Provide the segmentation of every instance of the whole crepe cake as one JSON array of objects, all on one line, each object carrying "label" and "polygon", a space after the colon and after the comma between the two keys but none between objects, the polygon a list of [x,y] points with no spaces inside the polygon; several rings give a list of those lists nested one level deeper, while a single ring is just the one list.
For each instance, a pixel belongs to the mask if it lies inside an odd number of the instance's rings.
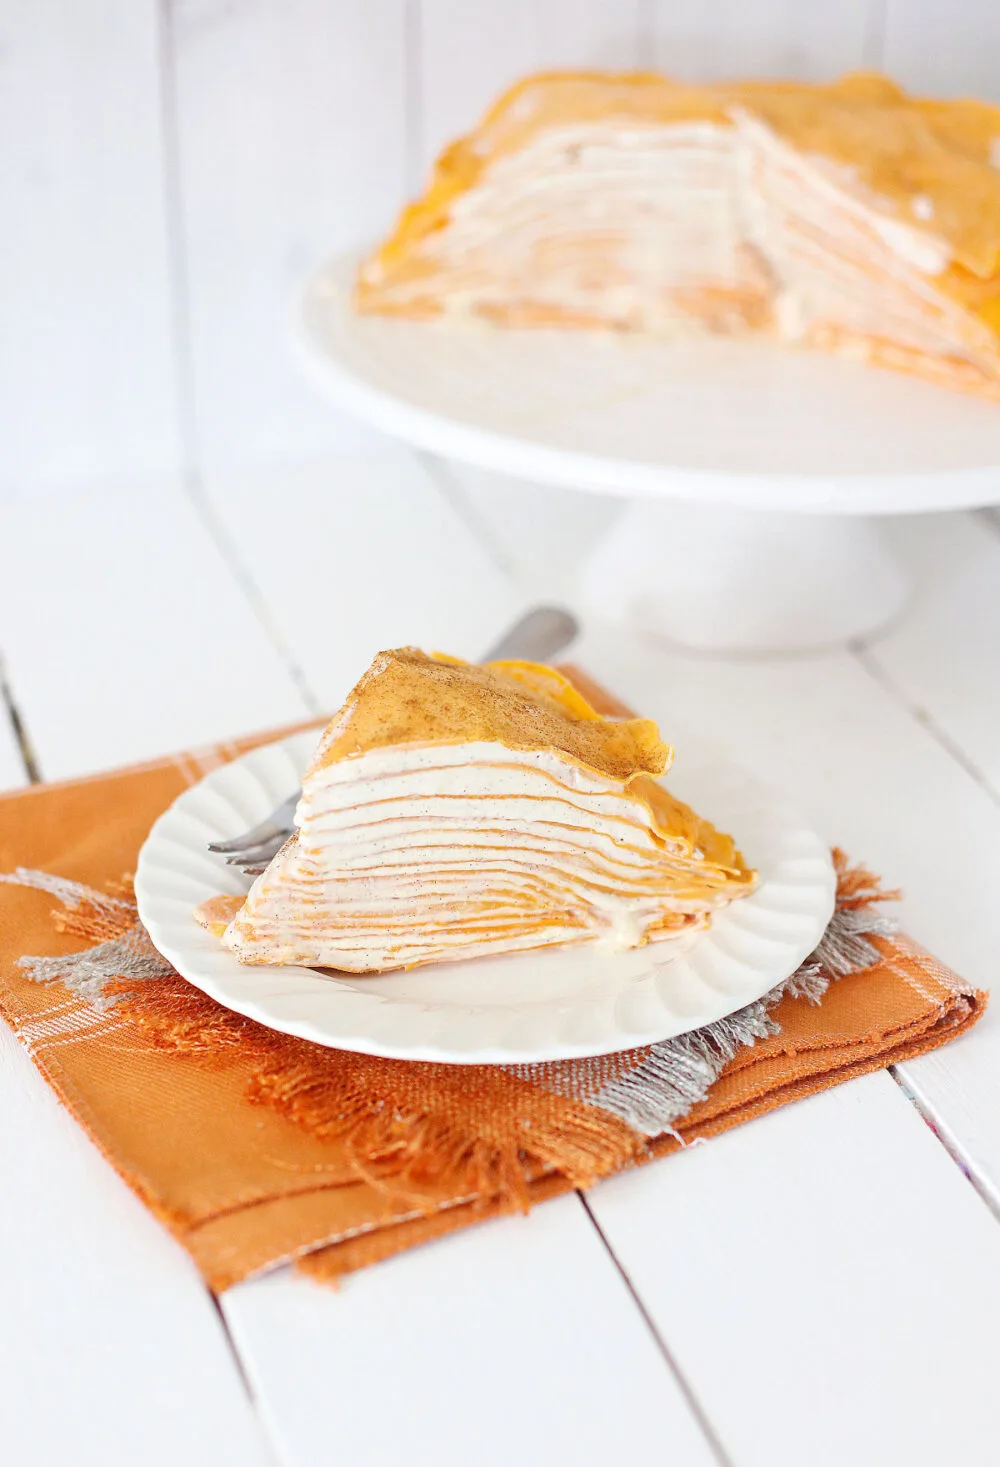
[{"label": "whole crepe cake", "polygon": [[664,332],[690,328],[728,333],[762,332],[780,340],[836,351],[996,398],[1000,396],[1000,108],[974,101],[941,102],[911,98],[884,77],[861,73],[827,86],[752,82],[690,87],[656,74],[555,73],[529,77],[505,93],[474,131],[441,154],[424,197],[405,210],[393,234],[359,270],[355,299],[358,310],[415,317],[471,316],[511,325],[550,325]]},{"label": "whole crepe cake", "polygon": [[673,756],[650,720],[602,718],[558,670],[527,662],[502,662],[480,666],[406,648],[380,653],[327,728],[304,778],[295,832],[243,899],[215,897],[199,914],[242,963],[297,964],[369,974],[441,961],[593,940],[620,949],[667,940],[707,924],[714,910],[752,890],[756,880],[728,835],[721,834],[657,783]]}]

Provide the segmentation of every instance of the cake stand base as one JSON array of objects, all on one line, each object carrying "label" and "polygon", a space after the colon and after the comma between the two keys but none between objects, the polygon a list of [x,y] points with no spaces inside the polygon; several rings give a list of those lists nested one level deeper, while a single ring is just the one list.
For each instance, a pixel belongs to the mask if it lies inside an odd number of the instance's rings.
[{"label": "cake stand base", "polygon": [[842,643],[880,628],[904,608],[910,588],[909,578],[883,541],[878,521],[858,517],[768,512],[661,499],[632,500],[582,570],[582,597],[595,614],[695,649],[726,651],[788,651]]}]

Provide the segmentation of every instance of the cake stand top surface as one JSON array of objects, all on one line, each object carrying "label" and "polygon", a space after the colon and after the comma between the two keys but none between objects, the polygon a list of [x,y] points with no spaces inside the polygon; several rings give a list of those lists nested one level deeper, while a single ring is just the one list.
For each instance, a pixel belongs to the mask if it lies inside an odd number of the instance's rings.
[{"label": "cake stand top surface", "polygon": [[671,341],[607,332],[503,328],[468,320],[413,321],[355,314],[350,305],[350,286],[358,256],[337,259],[309,283],[297,323],[298,342],[311,376],[340,406],[391,435],[444,456],[527,479],[595,491],[680,498],[763,509],[823,513],[896,513],[959,508],[1000,502],[1000,405],[860,363],[752,339],[705,337]]}]

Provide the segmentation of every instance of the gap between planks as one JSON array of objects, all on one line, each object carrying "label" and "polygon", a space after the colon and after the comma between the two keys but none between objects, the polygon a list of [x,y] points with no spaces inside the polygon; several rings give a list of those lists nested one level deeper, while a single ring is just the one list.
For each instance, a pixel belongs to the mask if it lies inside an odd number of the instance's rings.
[{"label": "gap between planks", "polygon": [[888,1072],[905,1097],[910,1102],[993,1216],[1000,1222],[1000,1193],[987,1176],[979,1174],[974,1162],[953,1131],[929,1103],[917,1091],[906,1074],[894,1064],[888,1068]]},{"label": "gap between planks", "polygon": [[216,1316],[240,1383],[259,1430],[260,1440],[269,1462],[275,1467],[285,1467],[286,1459],[269,1425],[267,1415],[235,1340],[220,1297],[206,1287],[206,1291]]},{"label": "gap between planks", "polygon": [[24,719],[14,695],[5,661],[0,656],[0,698],[10,726],[13,741],[28,781],[32,784],[41,783],[43,778]]},{"label": "gap between planks", "polygon": [[427,451],[415,449],[411,451],[452,512],[481,547],[494,567],[513,584],[517,585],[522,579],[520,569],[514,556],[491,535],[487,524],[460,478],[455,475],[449,461]]},{"label": "gap between planks", "polygon": [[[858,637],[847,644],[847,652],[888,697],[895,700],[984,793],[993,804],[1000,807],[1000,793],[982,770],[953,737],[942,727],[929,710],[911,700],[890,675],[879,657],[877,643]],[[1000,1194],[987,1175],[976,1167],[974,1161],[937,1109],[918,1093],[903,1069],[891,1065],[888,1072],[906,1098],[910,1102],[995,1218],[1000,1222]],[[986,533],[1000,535],[1000,521],[994,508],[978,512],[973,518]]]},{"label": "gap between planks", "polygon": [[577,1190],[576,1195],[582,1207],[656,1346],[676,1381],[679,1389],[690,1411],[720,1467],[736,1467],[732,1459],[723,1446],[706,1411],[665,1340],[623,1263],[616,1253],[607,1235],[594,1213],[584,1191]]},{"label": "gap between planks", "polygon": [[866,673],[891,698],[900,704],[917,724],[929,734],[938,744],[983,791],[993,804],[1000,807],[1000,791],[995,787],[986,774],[951,735],[944,729],[929,710],[911,700],[890,675],[878,655],[877,646],[862,637],[848,642],[846,650]]}]

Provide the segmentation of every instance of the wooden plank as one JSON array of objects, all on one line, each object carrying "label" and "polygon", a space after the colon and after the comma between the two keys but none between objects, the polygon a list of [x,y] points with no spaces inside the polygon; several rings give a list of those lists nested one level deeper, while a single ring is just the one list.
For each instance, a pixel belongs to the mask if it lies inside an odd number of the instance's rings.
[{"label": "wooden plank", "polygon": [[1000,1365],[1000,1228],[888,1076],[873,1075],[786,1109],[650,1168],[605,1182],[590,1195],[595,1215],[729,1455],[741,1467],[874,1467],[903,1460],[912,1467],[978,1460],[997,1429],[994,1385]]},{"label": "wooden plank", "polygon": [[347,1280],[337,1295],[286,1275],[229,1290],[222,1306],[288,1467],[305,1467],[322,1459],[334,1431],[338,1456],[360,1467],[415,1467],[445,1462],[548,1467],[556,1462],[660,1459],[667,1442],[669,1461],[699,1467],[716,1461],[577,1199],[567,1196],[526,1217],[487,1224],[374,1267]]},{"label": "wooden plank", "polygon": [[822,80],[872,61],[872,12],[877,10],[878,0],[844,0],[835,6],[803,5],[797,0],[755,0],[751,6],[740,0],[650,0],[654,9],[654,52],[652,64],[670,74],[694,80],[757,75]]},{"label": "wooden plank", "polygon": [[467,522],[476,529],[480,539],[529,596],[574,604],[579,598],[578,571],[585,558],[597,545],[620,513],[625,501],[615,497],[516,479],[487,470],[440,459],[428,454],[422,459],[435,481],[446,487],[451,502],[460,507]]},{"label": "wooden plank", "polygon": [[638,63],[642,0],[617,5],[608,0],[508,0],[502,7],[483,0],[421,0],[420,48],[419,52],[421,140],[419,170],[421,183],[436,156],[451,141],[469,130],[505,88],[532,71],[564,68],[597,67],[628,68]]},{"label": "wooden plank", "polygon": [[1000,802],[1000,639],[1000,526],[986,515],[925,515],[886,527],[915,580],[914,595],[905,615],[885,632],[867,641],[867,660],[880,671],[889,686],[923,718],[928,718],[972,765]]},{"label": "wooden plank", "polygon": [[535,68],[536,44],[533,0],[509,0],[503,7],[479,1],[470,5],[467,0],[421,0],[420,53],[420,125],[421,129],[420,176],[423,181],[434,159],[449,142],[469,131],[504,88]]},{"label": "wooden plank", "polygon": [[328,256],[365,245],[387,228],[406,191],[404,0],[380,0],[377,5],[330,5],[327,0],[260,0],[252,6],[174,6],[169,38],[174,83],[180,194],[178,205],[186,271],[194,422],[202,466],[250,462],[262,455],[298,454],[374,443],[377,438],[328,406],[305,382],[293,362],[290,322],[304,281]]},{"label": "wooden plank", "polygon": [[173,471],[178,462],[167,241],[162,170],[161,104],[156,0],[117,6],[96,0],[40,0],[5,6],[0,21],[4,82],[0,95],[0,136],[18,143],[0,149],[0,186],[5,220],[0,247],[3,330],[0,334],[0,395],[4,402],[4,429],[0,443],[0,487]]},{"label": "wooden plank", "polygon": [[0,1172],[4,1179],[4,1205],[0,1210],[0,1288],[5,1326],[0,1332],[0,1375],[3,1381],[2,1451],[5,1461],[33,1467],[68,1461],[83,1467],[142,1462],[145,1467],[215,1467],[224,1461],[262,1467],[272,1459],[215,1308],[188,1258],[125,1186],[56,1101],[8,1029],[0,1021]]},{"label": "wooden plank", "polygon": [[144,489],[57,492],[0,505],[1,542],[17,548],[0,579],[0,624],[10,673],[45,778],[59,778],[150,757],[301,717],[306,706],[186,495],[171,481]]},{"label": "wooden plank", "polygon": [[[62,1461],[86,1464],[141,1462],[149,1467],[210,1467],[233,1460],[253,1467],[274,1461],[218,1314],[188,1258],[115,1174],[51,1093],[10,1031],[0,1020],[0,1167],[6,1202],[0,1210],[0,1286],[6,1326],[0,1332],[4,1458],[30,1467]],[[204,569],[196,542],[205,532],[189,519],[184,537],[166,534],[161,497],[87,495],[81,492],[26,504],[0,504],[0,542],[18,547],[1,585],[0,639],[30,675],[23,690],[9,668],[11,690],[30,728],[37,712],[47,759],[62,772],[73,771],[76,740],[82,766],[144,755],[156,746],[155,719],[164,717],[161,698],[142,686],[143,663],[178,670],[173,640],[190,636],[193,623],[145,616],[141,580],[164,570],[182,586],[187,568]],[[24,783],[24,771],[0,707],[0,788]],[[205,697],[226,700],[226,683],[201,684],[197,676],[200,638],[188,663]],[[113,691],[131,687],[139,702],[120,706]],[[271,649],[259,632],[259,662],[265,665]],[[157,567],[150,567],[149,534],[158,547]],[[244,623],[240,646],[253,638],[252,623]]]},{"label": "wooden plank", "polygon": [[905,86],[923,94],[950,96],[979,96],[995,101],[1000,100],[1000,78],[996,64],[1000,39],[1000,12],[992,0],[964,0],[960,6],[945,0],[885,0],[885,68]]},{"label": "wooden plank", "polygon": [[477,657],[525,606],[523,593],[516,592],[410,452],[388,444],[379,459],[345,457],[335,462],[305,462],[281,471],[214,475],[208,484],[211,500],[238,554],[264,595],[275,623],[323,707],[337,707],[379,648],[412,644]]},{"label": "wooden plank", "polygon": [[[1000,813],[981,786],[849,654],[744,659],[702,658],[624,638],[618,632],[594,630],[573,655],[642,712],[658,718],[665,735],[677,748],[673,779],[682,783],[686,748],[697,757],[708,742],[793,799],[824,835],[904,889],[901,918],[911,934],[968,977],[988,987],[994,970],[1000,915],[991,896],[1000,878]],[[982,1025],[951,1052],[967,1051],[988,1028]]]},{"label": "wooden plank", "polygon": [[534,8],[535,40],[534,65],[539,69],[632,69],[641,64],[644,14],[644,0],[542,0]]}]

